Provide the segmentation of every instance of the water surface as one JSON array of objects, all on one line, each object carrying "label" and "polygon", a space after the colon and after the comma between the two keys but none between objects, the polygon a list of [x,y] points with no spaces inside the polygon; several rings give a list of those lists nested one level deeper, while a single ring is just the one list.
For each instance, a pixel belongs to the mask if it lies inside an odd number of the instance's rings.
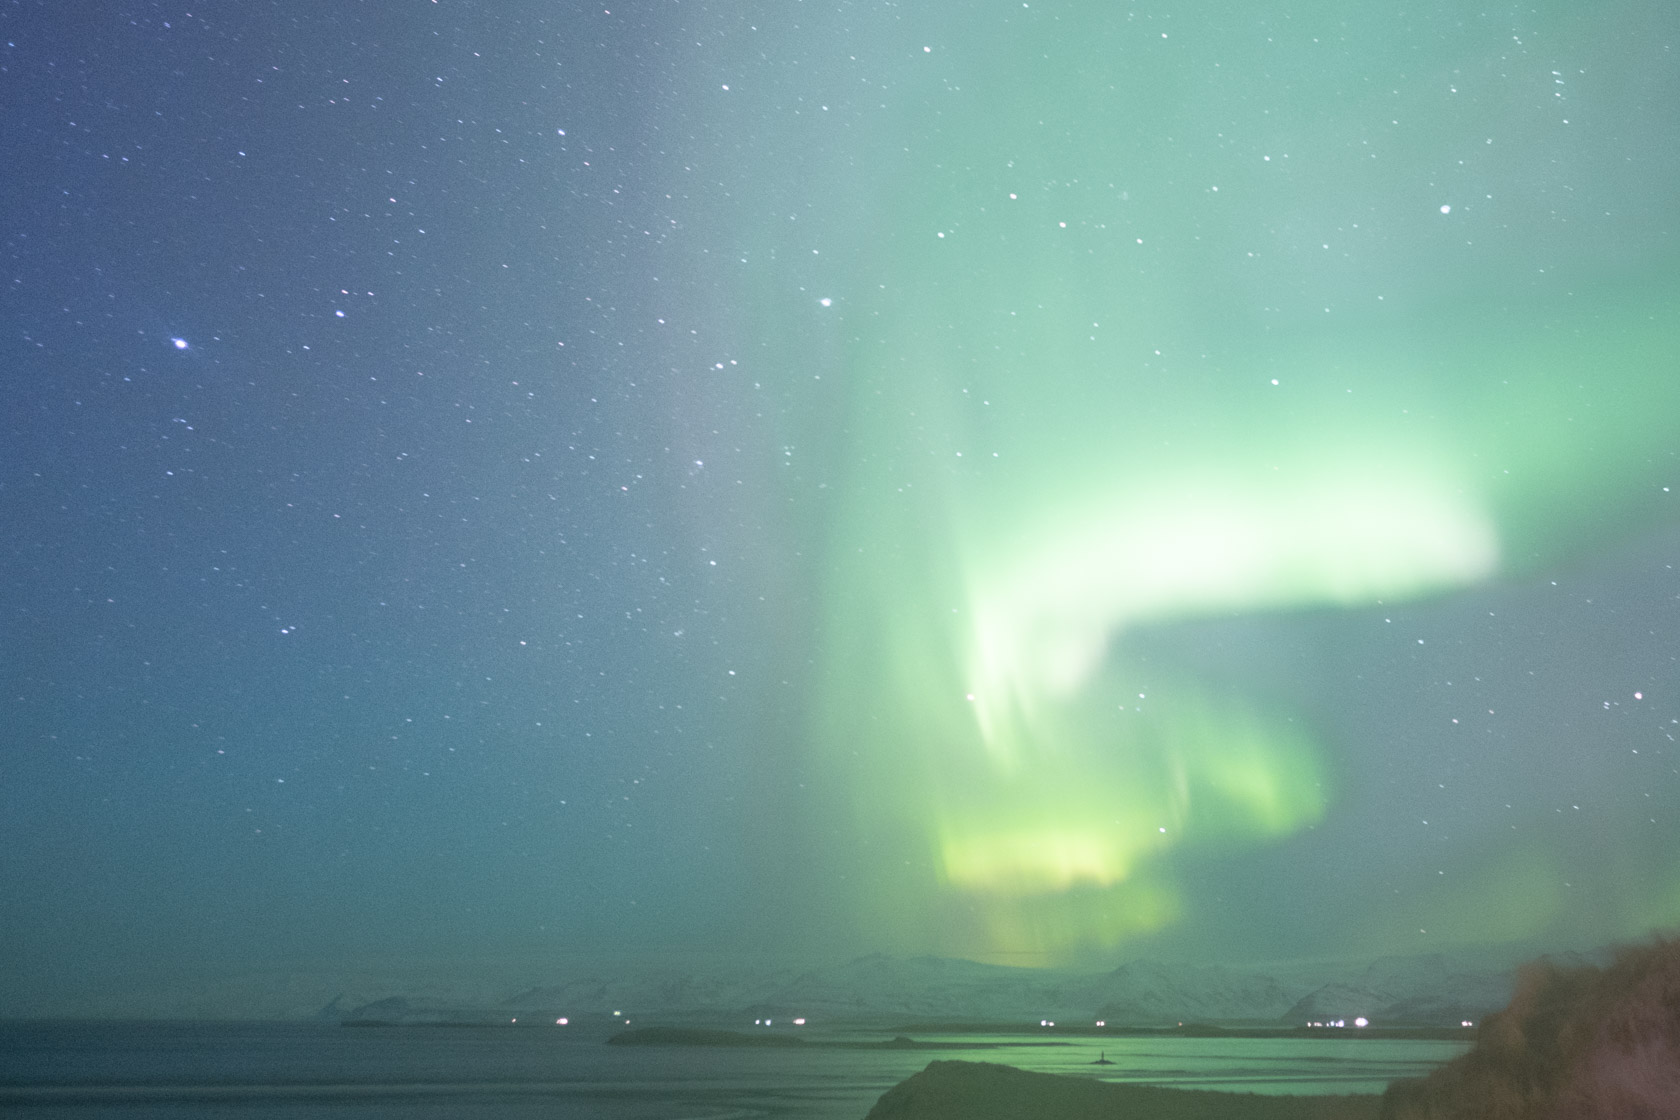
[{"label": "water surface", "polygon": [[[1018,1045],[1044,1042],[1043,1035],[928,1036],[927,1041],[998,1043],[994,1050],[908,1051],[810,1048],[610,1047],[599,1032],[540,1028],[401,1028],[352,1030],[329,1025],[190,1023],[0,1025],[0,1110],[13,1117],[89,1120],[98,1117],[208,1117],[507,1118],[568,1116],[592,1120],[665,1120],[759,1116],[859,1120],[888,1088],[940,1058],[995,1061],[1041,1072],[1100,1077],[1104,1080],[1269,1093],[1379,1092],[1391,1078],[1420,1074],[1463,1051],[1462,1043],[1327,1037],[1310,1039],[1078,1038],[1056,1047]],[[1092,1065],[1102,1053],[1114,1066]]]}]

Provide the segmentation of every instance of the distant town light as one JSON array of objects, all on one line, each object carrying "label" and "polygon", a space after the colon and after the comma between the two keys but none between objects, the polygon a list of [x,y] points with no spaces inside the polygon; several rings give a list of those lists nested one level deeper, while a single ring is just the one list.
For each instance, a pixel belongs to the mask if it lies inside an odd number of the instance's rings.
[{"label": "distant town light", "polygon": [[1362,1016],[1356,1018],[1354,1022],[1355,1027],[1362,1028],[1368,1026],[1368,1019]]},{"label": "distant town light", "polygon": [[1101,1028],[1106,1026],[1106,1020],[1098,1020],[1095,1024],[1096,1027]]},{"label": "distant town light", "polygon": [[556,1018],[556,1025],[560,1025],[564,1026],[569,1024],[569,1019],[566,1017]]},{"label": "distant town light", "polygon": [[793,1019],[794,1025],[798,1026],[802,1026],[806,1024],[806,1019],[802,1017]]}]

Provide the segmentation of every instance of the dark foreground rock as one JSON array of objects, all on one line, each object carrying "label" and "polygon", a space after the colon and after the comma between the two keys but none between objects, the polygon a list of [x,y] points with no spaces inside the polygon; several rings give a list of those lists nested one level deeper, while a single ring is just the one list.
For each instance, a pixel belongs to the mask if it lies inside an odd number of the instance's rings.
[{"label": "dark foreground rock", "polygon": [[1523,968],[1510,1006],[1484,1020],[1472,1050],[1424,1078],[1393,1083],[1384,1097],[1384,1120],[1673,1120],[1680,1117],[1680,939],[1622,950],[1607,967],[1560,967],[1544,960]]},{"label": "dark foreground rock", "polygon": [[1377,1120],[1380,1098],[1375,1096],[1270,1096],[1113,1084],[1084,1078],[1027,1072],[1003,1065],[955,1061],[937,1061],[881,1096],[866,1120],[1100,1120]]}]

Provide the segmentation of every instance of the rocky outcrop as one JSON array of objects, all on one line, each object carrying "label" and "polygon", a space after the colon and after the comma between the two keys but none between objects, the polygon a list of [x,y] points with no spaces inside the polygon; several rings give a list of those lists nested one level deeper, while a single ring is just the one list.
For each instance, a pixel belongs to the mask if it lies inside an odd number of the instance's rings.
[{"label": "rocky outcrop", "polygon": [[1604,968],[1539,961],[1522,969],[1510,1006],[1485,1019],[1472,1050],[1425,1078],[1393,1083],[1384,1097],[1384,1120],[1673,1120],[1680,1115],[1680,939],[1623,950]]}]

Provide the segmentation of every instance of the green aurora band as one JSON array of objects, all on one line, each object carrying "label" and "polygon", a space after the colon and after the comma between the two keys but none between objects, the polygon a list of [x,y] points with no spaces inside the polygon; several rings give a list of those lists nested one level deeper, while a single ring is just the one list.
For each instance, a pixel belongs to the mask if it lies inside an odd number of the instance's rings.
[{"label": "green aurora band", "polygon": [[[777,388],[799,401],[777,443],[821,450],[822,501],[788,531],[823,558],[806,740],[832,788],[848,791],[836,866],[862,873],[854,908],[888,944],[1006,962],[1055,962],[1169,929],[1187,917],[1176,858],[1270,845],[1321,821],[1337,802],[1335,753],[1300,714],[1137,657],[1127,639],[1141,628],[1258,612],[1364,608],[1482,585],[1672,521],[1674,417],[1680,415],[1680,310],[1673,260],[1644,261],[1638,277],[1590,269],[1578,239],[1542,252],[1522,228],[1556,230],[1504,151],[1483,140],[1527,130],[1522,164],[1555,165],[1593,121],[1545,133],[1491,76],[1507,29],[1490,28],[1398,58],[1387,26],[1354,27],[1336,50],[1316,56],[1303,26],[1269,56],[1266,18],[1220,33],[1188,22],[1139,24],[1098,5],[1049,5],[1030,17],[990,5],[957,23],[985,26],[923,52],[914,28],[878,29],[877,52],[926,66],[884,93],[880,124],[806,136],[807,118],[780,138],[796,154],[756,213],[797,212],[801,224],[759,231],[748,272],[757,368],[789,370]],[[1555,912],[1532,857],[1509,863],[1501,937],[1535,933]],[[850,64],[838,58],[809,99],[842,102]],[[1479,111],[1436,97],[1452,73],[1467,88],[1485,80]],[[1639,921],[1680,920],[1679,876]],[[811,502],[806,474],[785,500]],[[1579,30],[1561,14],[1546,31]],[[1349,252],[1320,250],[1321,232]],[[1568,279],[1536,280],[1542,264]]]}]

